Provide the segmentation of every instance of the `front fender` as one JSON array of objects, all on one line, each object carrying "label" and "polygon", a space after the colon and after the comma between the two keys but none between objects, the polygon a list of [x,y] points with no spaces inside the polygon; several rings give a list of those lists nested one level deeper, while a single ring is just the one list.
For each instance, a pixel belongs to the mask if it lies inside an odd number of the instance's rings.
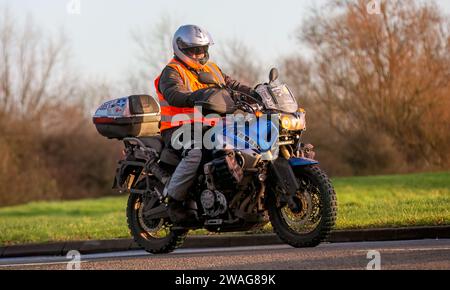
[{"label": "front fender", "polygon": [[294,157],[294,158],[289,159],[289,164],[293,167],[307,166],[311,165],[315,165],[319,164],[319,162],[315,160],[307,158],[298,158]]}]

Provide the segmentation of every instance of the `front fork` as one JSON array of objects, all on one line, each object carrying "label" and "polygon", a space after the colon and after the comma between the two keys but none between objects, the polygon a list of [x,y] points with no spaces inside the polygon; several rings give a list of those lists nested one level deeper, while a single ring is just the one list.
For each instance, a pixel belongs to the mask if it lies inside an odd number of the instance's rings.
[{"label": "front fork", "polygon": [[304,155],[302,153],[302,157],[294,157],[294,155],[289,154],[289,150],[285,146],[281,146],[280,151],[283,156],[279,156],[276,160],[271,161],[271,169],[275,174],[276,179],[274,184],[278,184],[281,189],[283,194],[280,195],[279,200],[280,204],[287,204],[293,212],[298,212],[301,210],[301,206],[298,201],[297,193],[300,188],[300,184],[298,183],[297,178],[294,172],[294,168],[300,167],[314,165],[318,164],[318,161],[311,159],[303,157]]},{"label": "front fork", "polygon": [[274,173],[276,178],[276,182],[281,188],[283,194],[280,195],[279,198],[280,205],[287,203],[290,209],[294,212],[298,210],[298,206],[295,201],[295,197],[299,188],[299,185],[293,170],[289,163],[289,161],[283,157],[279,157],[279,158],[271,162],[271,168]]}]

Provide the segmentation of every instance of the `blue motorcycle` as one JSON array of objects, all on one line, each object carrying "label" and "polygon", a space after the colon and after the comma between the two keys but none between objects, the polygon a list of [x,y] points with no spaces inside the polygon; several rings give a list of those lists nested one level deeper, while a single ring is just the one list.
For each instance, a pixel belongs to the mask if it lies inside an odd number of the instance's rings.
[{"label": "blue motorcycle", "polygon": [[169,217],[164,190],[165,185],[180,161],[179,151],[165,147],[162,139],[158,134],[159,107],[156,101],[150,96],[132,96],[104,103],[95,113],[94,122],[99,132],[106,137],[119,139],[124,142],[123,158],[118,163],[113,187],[123,193],[129,194],[127,209],[128,226],[135,241],[145,250],[152,253],[169,253],[182,244],[189,230],[202,228],[212,232],[238,232],[260,229],[270,222],[275,233],[285,242],[294,247],[314,247],[326,240],[335,224],[337,209],[336,195],[330,180],[314,159],[313,146],[302,143],[302,133],[306,130],[305,111],[299,107],[288,86],[278,81],[278,70],[272,69],[269,76],[270,82],[256,86],[256,94],[251,96],[236,92],[215,82],[214,77],[205,73],[200,73],[200,81],[211,86],[204,98],[195,104],[202,108],[204,114],[210,113],[217,117],[218,122],[207,127],[208,143],[203,163],[199,170],[197,180],[190,190],[190,198],[185,205],[197,211],[198,223],[188,227],[174,226]]}]

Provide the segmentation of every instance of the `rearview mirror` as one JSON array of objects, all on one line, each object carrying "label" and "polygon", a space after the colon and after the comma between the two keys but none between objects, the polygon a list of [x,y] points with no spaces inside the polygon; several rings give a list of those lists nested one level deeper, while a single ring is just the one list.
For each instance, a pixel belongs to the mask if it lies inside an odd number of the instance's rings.
[{"label": "rearview mirror", "polygon": [[204,84],[219,85],[212,74],[207,72],[199,72],[199,81]]},{"label": "rearview mirror", "polygon": [[270,83],[272,83],[278,79],[279,75],[278,70],[276,68],[272,68],[270,71],[269,75],[269,79]]}]

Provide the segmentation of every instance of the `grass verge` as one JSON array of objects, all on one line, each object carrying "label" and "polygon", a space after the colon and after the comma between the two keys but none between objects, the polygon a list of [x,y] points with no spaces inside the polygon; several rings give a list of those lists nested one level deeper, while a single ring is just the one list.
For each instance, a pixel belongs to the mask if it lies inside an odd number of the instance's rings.
[{"label": "grass verge", "polygon": [[[405,175],[335,178],[333,182],[337,193],[339,206],[337,225],[337,229],[349,229],[412,226],[437,225],[450,225],[450,172]],[[126,196],[72,201],[50,202],[35,202],[19,206],[0,208],[0,246],[18,244],[57,241],[124,238],[129,237],[125,216]],[[265,232],[271,230],[270,225],[264,228]],[[207,233],[204,231],[196,231],[195,233]]]}]

